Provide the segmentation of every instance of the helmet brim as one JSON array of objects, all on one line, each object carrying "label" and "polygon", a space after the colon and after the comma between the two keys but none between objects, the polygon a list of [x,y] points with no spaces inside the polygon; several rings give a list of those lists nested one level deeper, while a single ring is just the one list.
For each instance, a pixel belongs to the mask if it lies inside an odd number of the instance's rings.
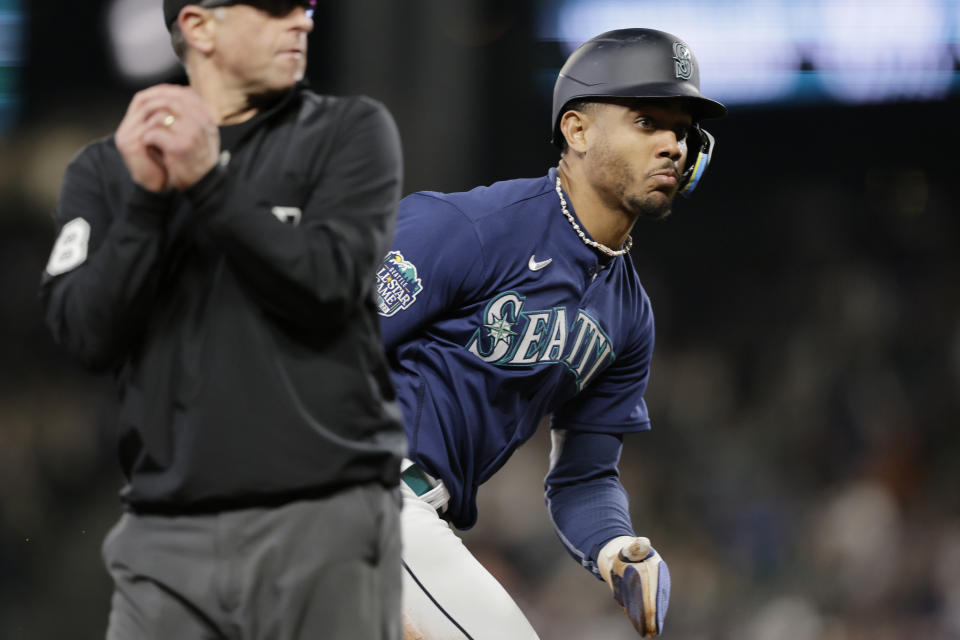
[{"label": "helmet brim", "polygon": [[[551,142],[558,146],[560,137],[559,126],[560,117],[567,109],[568,103],[578,100],[594,100],[598,102],[607,102],[620,99],[633,99],[654,102],[660,100],[680,101],[685,109],[692,117],[695,122],[710,119],[722,118],[729,112],[722,103],[704,97],[694,90],[688,93],[682,90],[688,85],[677,85],[673,83],[661,83],[659,84],[648,84],[631,87],[611,89],[602,87],[590,87],[591,91],[575,95],[568,99],[558,113]],[[605,91],[602,93],[596,93],[592,91]]]},{"label": "helmet brim", "polygon": [[567,99],[565,103],[579,99],[596,98],[598,102],[611,98],[660,99],[670,98],[683,100],[695,119],[710,119],[724,117],[727,113],[727,108],[719,102],[705,97],[692,85],[669,82],[661,83],[645,83],[641,85],[612,87],[602,84],[583,87],[584,91],[576,92]]}]

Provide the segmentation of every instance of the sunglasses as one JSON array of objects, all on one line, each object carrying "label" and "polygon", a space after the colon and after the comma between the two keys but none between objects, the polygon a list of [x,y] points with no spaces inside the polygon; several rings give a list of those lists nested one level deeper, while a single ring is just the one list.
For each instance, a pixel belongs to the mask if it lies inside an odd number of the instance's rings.
[{"label": "sunglasses", "polygon": [[274,17],[283,17],[287,15],[296,8],[301,7],[305,9],[307,17],[312,19],[316,3],[316,0],[208,0],[199,4],[205,8],[213,8],[230,6],[240,4],[248,5],[265,12]]}]

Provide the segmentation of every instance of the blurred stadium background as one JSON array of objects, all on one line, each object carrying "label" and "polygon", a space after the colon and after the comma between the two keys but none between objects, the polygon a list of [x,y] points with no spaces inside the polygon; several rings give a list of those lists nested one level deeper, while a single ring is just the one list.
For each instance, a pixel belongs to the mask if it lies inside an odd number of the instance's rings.
[{"label": "blurred stadium background", "polygon": [[[622,466],[637,530],[651,537],[672,568],[674,588],[665,637],[677,640],[827,640],[960,638],[960,186],[957,176],[960,139],[960,3],[956,0],[739,0],[650,2],[643,0],[319,0],[307,74],[315,88],[330,93],[366,93],[385,102],[397,120],[405,145],[406,193],[419,189],[457,190],[512,177],[542,175],[558,158],[548,141],[551,82],[571,47],[603,30],[624,26],[653,26],[685,37],[700,59],[704,93],[728,102],[730,117],[707,126],[718,140],[717,156],[695,198],[679,202],[669,221],[637,225],[633,254],[658,318],[658,341],[648,399],[655,429],[627,440]],[[158,81],[181,81],[160,22],[159,0],[49,1],[0,0],[0,521],[0,639],[102,639],[111,586],[98,558],[101,539],[119,513],[109,380],[86,375],[53,346],[40,319],[36,288],[52,242],[51,212],[65,165],[82,144],[114,131],[134,91]],[[481,522],[464,538],[521,603],[544,640],[621,639],[636,637],[606,591],[565,555],[549,527],[541,492],[550,441],[544,429],[481,492]]]}]

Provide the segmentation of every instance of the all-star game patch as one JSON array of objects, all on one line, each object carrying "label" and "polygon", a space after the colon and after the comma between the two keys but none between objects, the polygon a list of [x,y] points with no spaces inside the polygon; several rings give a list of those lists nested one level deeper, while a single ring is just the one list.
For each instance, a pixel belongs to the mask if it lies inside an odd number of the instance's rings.
[{"label": "all-star game patch", "polygon": [[409,308],[415,301],[423,287],[415,266],[410,262],[405,260],[402,254],[398,251],[392,251],[387,254],[381,267],[377,273],[378,309],[379,314],[385,317],[393,316],[399,311]]}]

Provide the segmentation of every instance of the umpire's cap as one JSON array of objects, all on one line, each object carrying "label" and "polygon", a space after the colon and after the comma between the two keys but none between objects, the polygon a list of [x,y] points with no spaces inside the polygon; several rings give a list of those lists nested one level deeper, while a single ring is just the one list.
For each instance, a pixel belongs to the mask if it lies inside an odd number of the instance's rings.
[{"label": "umpire's cap", "polygon": [[590,39],[573,52],[562,67],[554,88],[552,121],[553,127],[552,142],[559,147],[563,138],[559,128],[559,120],[569,102],[574,99],[597,97],[680,98],[686,102],[692,116],[697,120],[720,117],[727,113],[725,105],[700,95],[698,64],[689,46],[677,36],[653,29],[630,28],[610,31]]},{"label": "umpire's cap", "polygon": [[185,6],[192,4],[199,4],[201,0],[163,0],[163,10],[165,23],[169,31],[172,25],[176,22],[180,12]]}]

